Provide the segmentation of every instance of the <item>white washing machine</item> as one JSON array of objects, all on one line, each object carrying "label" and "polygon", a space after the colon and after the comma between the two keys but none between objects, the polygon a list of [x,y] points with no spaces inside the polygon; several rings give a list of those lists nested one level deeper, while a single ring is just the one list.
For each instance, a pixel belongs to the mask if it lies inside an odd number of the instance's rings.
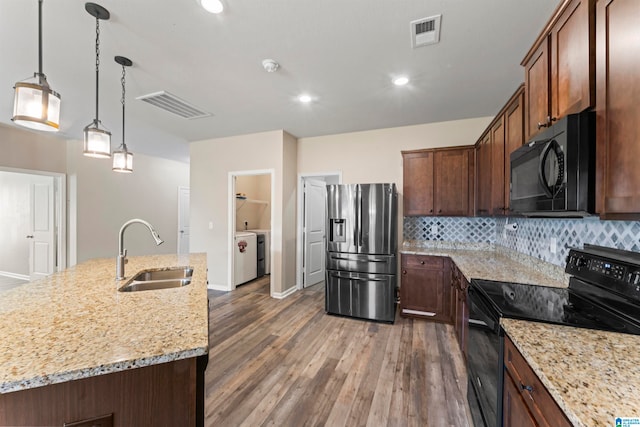
[{"label": "white washing machine", "polygon": [[246,231],[252,232],[258,234],[265,234],[265,274],[270,274],[270,253],[271,249],[270,240],[270,229],[252,229]]},{"label": "white washing machine", "polygon": [[257,237],[255,233],[249,232],[236,232],[233,251],[234,255],[234,285],[242,284],[257,278]]}]

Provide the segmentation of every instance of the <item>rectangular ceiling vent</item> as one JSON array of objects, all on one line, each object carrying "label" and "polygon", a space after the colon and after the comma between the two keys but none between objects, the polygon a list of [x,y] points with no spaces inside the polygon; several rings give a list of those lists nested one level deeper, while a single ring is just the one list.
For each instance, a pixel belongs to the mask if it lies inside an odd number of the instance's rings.
[{"label": "rectangular ceiling vent", "polygon": [[411,28],[412,46],[414,48],[438,43],[440,38],[440,29],[441,15],[433,16],[412,21],[410,24]]},{"label": "rectangular ceiling vent", "polygon": [[136,97],[136,99],[146,102],[159,108],[187,119],[194,119],[212,116],[212,114],[201,109],[166,91],[162,91]]}]

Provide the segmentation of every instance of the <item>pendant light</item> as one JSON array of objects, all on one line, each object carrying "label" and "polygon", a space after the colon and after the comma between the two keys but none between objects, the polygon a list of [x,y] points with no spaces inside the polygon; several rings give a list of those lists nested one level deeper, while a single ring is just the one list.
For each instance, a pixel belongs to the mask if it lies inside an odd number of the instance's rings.
[{"label": "pendant light", "polygon": [[33,79],[16,83],[14,87],[15,91],[14,106],[12,121],[19,125],[38,130],[55,132],[59,130],[60,104],[61,99],[59,94],[51,89],[42,70],[42,6],[43,0],[38,0],[38,43],[39,41],[38,49],[39,65],[38,72],[34,74]]},{"label": "pendant light", "polygon": [[96,80],[95,117],[93,121],[84,128],[84,144],[83,155],[98,158],[107,158],[111,157],[111,133],[104,127],[99,119],[99,76],[100,54],[100,29],[99,24],[100,20],[108,20],[110,17],[110,12],[101,6],[94,3],[86,3],[85,8],[88,13],[96,18],[96,42],[95,46],[96,58],[95,64],[96,70]]},{"label": "pendant light", "polygon": [[122,89],[122,96],[121,100],[122,106],[122,142],[118,150],[113,152],[113,163],[112,170],[118,172],[129,173],[133,172],[133,154],[128,151],[125,140],[125,79],[126,75],[125,68],[132,65],[132,61],[125,57],[120,56],[116,56],[115,61],[122,66],[122,75],[121,79]]}]

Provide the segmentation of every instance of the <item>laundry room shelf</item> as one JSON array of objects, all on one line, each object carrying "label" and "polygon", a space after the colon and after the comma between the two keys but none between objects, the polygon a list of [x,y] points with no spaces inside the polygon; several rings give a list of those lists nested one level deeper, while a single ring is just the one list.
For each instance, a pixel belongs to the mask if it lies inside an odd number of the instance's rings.
[{"label": "laundry room shelf", "polygon": [[253,204],[263,205],[265,206],[269,204],[269,202],[268,201],[253,199],[244,198],[240,197],[236,197],[237,201],[236,211],[240,210],[246,203]]}]

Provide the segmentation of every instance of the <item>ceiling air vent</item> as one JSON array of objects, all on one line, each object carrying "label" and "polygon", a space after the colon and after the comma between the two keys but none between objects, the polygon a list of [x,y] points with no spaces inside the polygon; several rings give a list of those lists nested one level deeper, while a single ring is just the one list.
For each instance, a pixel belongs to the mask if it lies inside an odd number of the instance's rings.
[{"label": "ceiling air vent", "polygon": [[165,91],[161,91],[137,97],[136,99],[140,100],[187,119],[195,119],[211,116],[213,115],[191,104],[172,94]]},{"label": "ceiling air vent", "polygon": [[411,28],[412,46],[414,48],[438,43],[440,36],[440,29],[441,15],[434,16],[412,21],[410,24]]}]

